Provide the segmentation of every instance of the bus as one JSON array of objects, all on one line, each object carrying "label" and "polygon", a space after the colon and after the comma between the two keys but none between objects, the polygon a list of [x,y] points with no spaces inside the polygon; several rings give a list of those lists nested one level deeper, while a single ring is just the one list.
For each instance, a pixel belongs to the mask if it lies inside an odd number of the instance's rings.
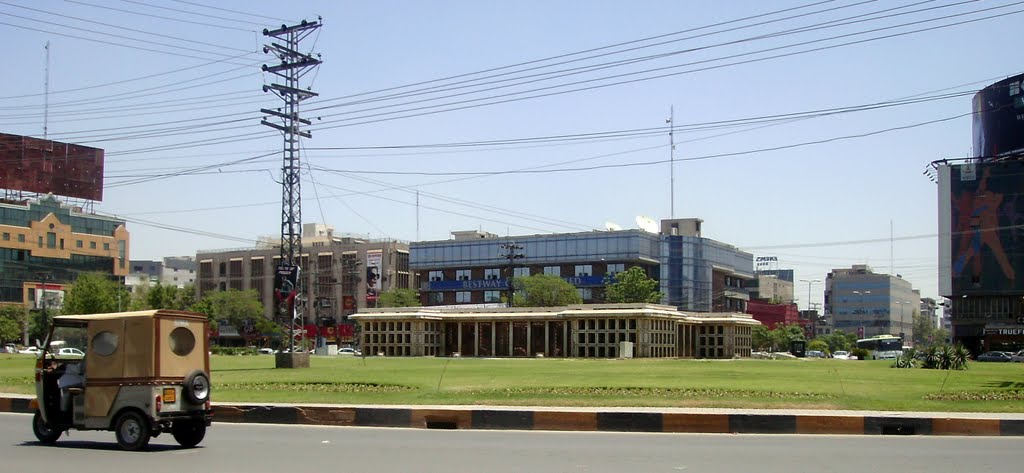
[{"label": "bus", "polygon": [[873,337],[857,340],[855,347],[868,350],[867,359],[875,360],[880,359],[895,359],[901,355],[903,350],[903,344],[900,337],[891,335],[879,335]]}]

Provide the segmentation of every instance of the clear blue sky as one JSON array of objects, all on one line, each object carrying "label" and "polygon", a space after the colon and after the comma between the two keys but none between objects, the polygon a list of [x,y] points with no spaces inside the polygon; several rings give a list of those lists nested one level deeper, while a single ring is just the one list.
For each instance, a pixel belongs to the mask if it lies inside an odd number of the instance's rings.
[{"label": "clear blue sky", "polygon": [[[198,250],[249,246],[257,236],[280,234],[279,154],[234,165],[230,163],[281,150],[281,136],[259,124],[259,107],[276,107],[280,101],[259,89],[273,78],[259,72],[263,28],[323,16],[324,27],[302,45],[323,55],[324,65],[304,78],[321,96],[304,104],[305,117],[321,117],[302,146],[342,148],[472,142],[647,129],[650,135],[620,134],[608,139],[493,147],[309,150],[304,154],[303,221],[332,223],[339,232],[414,241],[446,239],[453,230],[477,229],[511,235],[603,229],[607,220],[630,229],[637,215],[670,218],[669,163],[600,167],[666,161],[670,156],[666,119],[675,108],[675,216],[704,218],[704,235],[763,256],[778,256],[780,268],[794,268],[798,279],[824,279],[829,270],[865,262],[880,272],[899,272],[926,296],[937,297],[937,188],[922,173],[932,160],[968,155],[971,143],[970,92],[1021,70],[1015,54],[1023,5],[1007,1],[711,2],[685,1],[345,2],[216,1],[217,10],[184,1],[125,0],[25,1],[0,1],[0,28],[8,46],[0,132],[42,136],[45,44],[50,41],[49,137],[106,149],[106,191],[96,210],[129,218],[134,260],[193,254]],[[371,123],[365,121],[439,110],[429,106],[462,101],[460,107],[661,75],[676,75],[581,91]],[[887,102],[912,97],[926,99],[916,103],[778,122],[750,122],[755,118]],[[630,42],[624,46],[491,72],[412,87],[405,86]],[[539,174],[431,175],[425,173],[495,172],[523,169],[566,170]],[[881,37],[892,37],[744,64],[728,64]],[[158,177],[216,164],[215,172]],[[800,307],[807,303],[807,283],[796,284]],[[904,33],[997,15],[1005,16],[919,32]],[[822,284],[813,285],[810,302],[821,303]],[[707,129],[707,124],[738,119],[736,126]],[[417,89],[440,86],[452,90],[425,95]],[[352,103],[398,93],[391,99]],[[415,201],[420,190],[419,227]]]}]

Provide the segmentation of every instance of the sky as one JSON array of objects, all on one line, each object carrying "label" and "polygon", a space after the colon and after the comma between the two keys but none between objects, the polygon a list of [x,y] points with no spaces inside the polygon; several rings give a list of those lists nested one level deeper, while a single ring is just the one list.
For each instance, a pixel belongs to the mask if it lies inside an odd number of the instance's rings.
[{"label": "sky", "polygon": [[607,222],[636,229],[636,218],[703,218],[703,235],[760,256],[777,256],[779,269],[795,269],[798,306],[822,302],[823,281],[831,269],[866,263],[877,272],[902,275],[926,297],[937,297],[937,186],[923,173],[932,161],[971,154],[971,95],[987,85],[1022,71],[1014,57],[1024,2],[1000,1],[532,1],[296,1],[287,4],[261,0],[207,2],[179,0],[0,0],[0,32],[7,41],[5,85],[0,101],[0,132],[46,138],[105,149],[104,194],[93,210],[128,220],[132,259],[155,259],[207,250],[251,247],[258,237],[281,235],[281,134],[261,124],[260,108],[278,108],[282,100],[260,89],[278,79],[259,69],[278,60],[263,53],[263,29],[322,19],[322,27],[299,43],[303,52],[319,54],[323,63],[300,82],[320,95],[301,104],[313,138],[302,140],[302,221],[332,224],[337,233],[411,241],[448,240],[452,231],[477,229],[505,236],[605,230]]}]

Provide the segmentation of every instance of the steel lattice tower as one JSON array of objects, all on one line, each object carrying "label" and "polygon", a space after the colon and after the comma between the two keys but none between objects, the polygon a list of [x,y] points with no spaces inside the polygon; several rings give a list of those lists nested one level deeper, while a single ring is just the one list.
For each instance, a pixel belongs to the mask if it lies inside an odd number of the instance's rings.
[{"label": "steel lattice tower", "polygon": [[[322,25],[319,21],[309,22],[305,21],[293,26],[282,25],[278,30],[263,29],[263,35],[278,40],[263,47],[264,53],[276,56],[281,62],[276,65],[263,65],[262,70],[283,80],[284,84],[275,83],[263,86],[263,92],[272,92],[284,101],[284,106],[276,110],[260,109],[263,114],[279,118],[281,124],[269,122],[265,116],[261,124],[280,130],[283,134],[282,197],[280,262],[275,278],[275,297],[278,304],[278,317],[289,326],[291,353],[295,352],[295,336],[304,319],[302,312],[296,309],[296,296],[304,292],[299,275],[299,258],[302,252],[301,182],[300,175],[300,141],[302,137],[311,138],[311,133],[300,129],[301,125],[311,125],[310,121],[299,116],[299,106],[302,101],[319,95],[309,90],[301,88],[299,79],[322,63],[319,58],[299,51],[299,43]],[[292,271],[283,277],[290,278],[291,287],[283,289],[279,283],[282,278],[282,266]]]}]

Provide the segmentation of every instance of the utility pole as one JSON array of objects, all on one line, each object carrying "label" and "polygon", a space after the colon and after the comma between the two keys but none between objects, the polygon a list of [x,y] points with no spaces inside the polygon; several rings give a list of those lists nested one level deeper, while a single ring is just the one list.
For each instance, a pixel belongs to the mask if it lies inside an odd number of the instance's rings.
[{"label": "utility pole", "polygon": [[524,258],[526,256],[520,251],[523,250],[523,246],[517,244],[513,241],[506,242],[500,245],[504,253],[499,255],[499,256],[508,260],[507,269],[508,275],[507,279],[508,291],[508,300],[507,307],[514,307],[514,286],[513,282],[514,278],[514,274],[515,260]]},{"label": "utility pole", "polygon": [[[282,124],[269,122],[265,116],[260,124],[282,131],[284,141],[282,173],[282,203],[280,261],[275,276],[275,298],[278,305],[278,318],[289,326],[290,350],[291,361],[284,362],[278,357],[277,367],[293,367],[296,349],[295,339],[304,319],[301,309],[296,309],[296,299],[302,300],[303,287],[298,260],[302,252],[301,231],[300,143],[302,137],[311,138],[311,133],[300,129],[300,125],[311,125],[311,121],[299,117],[299,106],[302,101],[319,95],[311,91],[300,87],[300,79],[322,62],[319,58],[299,51],[299,43],[320,27],[322,18],[317,21],[309,22],[304,20],[298,25],[286,26],[273,30],[263,29],[263,35],[278,40],[263,47],[264,54],[274,54],[281,62],[276,65],[263,65],[262,70],[283,80],[284,84],[274,83],[261,87],[264,92],[271,92],[283,100],[284,106],[275,110],[260,109],[263,114],[279,118]],[[305,359],[304,367],[308,367],[308,353]]]}]

